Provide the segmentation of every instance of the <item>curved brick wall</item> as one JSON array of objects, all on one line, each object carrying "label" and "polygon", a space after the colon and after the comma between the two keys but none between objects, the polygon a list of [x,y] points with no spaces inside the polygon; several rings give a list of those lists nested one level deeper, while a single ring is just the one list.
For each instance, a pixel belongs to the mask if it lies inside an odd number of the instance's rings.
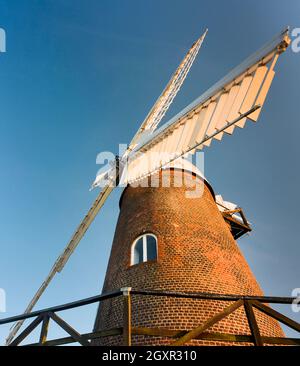
[{"label": "curved brick wall", "polygon": [[[188,292],[202,292],[249,295],[262,295],[262,292],[240,250],[216,205],[210,187],[205,184],[203,195],[199,198],[187,198],[185,192],[191,188],[181,187],[174,187],[174,181],[183,173],[189,184],[196,181],[202,183],[200,179],[185,173],[171,171],[172,188],[159,188],[126,187],[121,200],[121,207],[103,289],[103,293],[126,286],[138,289],[145,289]],[[133,326],[162,327],[172,329],[191,329],[197,327],[230,304],[229,302],[140,296],[132,296],[132,314]],[[158,239],[158,260],[130,266],[130,252],[133,241],[144,232],[154,233]],[[108,329],[122,326],[122,303],[120,298],[104,301],[99,309],[94,330]],[[214,326],[208,331],[238,334],[250,334],[244,310],[240,309]],[[284,336],[278,323],[261,313],[255,311],[262,336]],[[133,336],[133,344],[168,344],[171,340],[160,338]],[[94,344],[109,345],[121,344],[121,337],[105,337]],[[155,177],[157,183],[170,172],[165,170]],[[222,344],[219,342],[199,341],[195,340],[191,344]]]}]

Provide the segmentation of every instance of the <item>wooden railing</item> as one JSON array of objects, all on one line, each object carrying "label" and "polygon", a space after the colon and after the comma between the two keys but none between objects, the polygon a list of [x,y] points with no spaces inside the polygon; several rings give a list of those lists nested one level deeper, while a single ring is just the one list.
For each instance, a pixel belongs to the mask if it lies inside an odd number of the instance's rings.
[{"label": "wooden railing", "polygon": [[[49,308],[0,320],[0,325],[11,323],[21,320],[35,318],[10,344],[10,346],[18,346],[38,325],[42,323],[39,339],[37,343],[25,344],[37,346],[43,345],[48,346],[63,345],[76,342],[84,346],[90,346],[93,339],[110,336],[123,336],[123,345],[131,346],[132,342],[131,340],[133,335],[140,335],[152,337],[158,337],[171,338],[170,346],[184,345],[193,339],[214,341],[251,343],[256,346],[260,346],[272,344],[281,345],[300,345],[300,338],[276,337],[270,337],[262,336],[260,332],[253,308],[254,308],[300,333],[300,324],[266,305],[264,304],[291,304],[298,299],[287,297],[248,296],[202,293],[188,293],[147,290],[137,290],[129,288],[123,288],[112,292]],[[191,330],[174,330],[162,328],[153,328],[132,326],[131,315],[131,301],[133,296],[158,296],[178,298],[210,300],[222,301],[232,303],[228,306],[225,306],[223,311],[217,314],[196,328]],[[57,314],[58,312],[104,301],[116,297],[123,297],[123,327],[99,331],[83,334],[79,333],[59,316]],[[241,335],[221,333],[215,333],[207,332],[207,330],[217,323],[231,314],[240,307],[244,307],[251,333],[251,335],[241,334]],[[68,333],[68,337],[51,340],[47,340],[48,327],[51,319],[54,322]]]}]

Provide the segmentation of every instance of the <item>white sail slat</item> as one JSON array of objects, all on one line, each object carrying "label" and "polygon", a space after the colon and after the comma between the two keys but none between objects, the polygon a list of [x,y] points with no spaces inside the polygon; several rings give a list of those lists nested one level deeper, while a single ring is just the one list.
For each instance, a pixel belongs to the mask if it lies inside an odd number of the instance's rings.
[{"label": "white sail slat", "polygon": [[[255,104],[259,105],[263,105],[267,96],[267,94],[268,92],[275,75],[275,73],[273,70],[269,70],[268,74],[261,89],[256,101]],[[252,113],[247,117],[250,119],[254,122],[256,122],[259,116],[261,109],[259,109],[253,113]]]},{"label": "white sail slat", "polygon": [[173,153],[177,152],[176,151],[176,148],[178,144],[178,139],[181,133],[181,130],[179,129],[179,125],[174,131],[173,129],[173,138],[172,143],[170,147],[170,151]]},{"label": "white sail slat", "polygon": [[198,113],[196,113],[196,121],[193,126],[193,129],[192,134],[189,140],[188,142],[187,140],[187,147],[189,148],[193,146],[197,141],[197,136],[199,135],[203,135],[203,134],[205,131],[205,127],[203,124],[204,119],[207,111],[207,107],[202,107]]},{"label": "white sail slat", "polygon": [[[139,174],[138,179],[139,179],[145,176],[146,172],[148,171],[147,167],[144,163],[144,157],[142,157],[139,162]],[[145,156],[148,154],[143,154],[143,156]]]},{"label": "white sail slat", "polygon": [[163,146],[162,145],[166,142],[162,139],[152,146],[150,150],[145,154],[147,154],[147,158],[149,162],[150,171],[154,171],[160,164],[160,159]]},{"label": "white sail slat", "polygon": [[182,148],[185,152],[187,149],[190,145],[190,141],[194,130],[198,120],[199,116],[199,111],[194,113],[190,121],[189,122],[189,130],[187,134],[183,143],[183,144]]},{"label": "white sail slat", "polygon": [[176,137],[176,141],[175,139],[174,144],[173,150],[174,152],[178,152],[180,148],[179,143],[182,137],[183,132],[185,127],[185,124],[183,123],[181,123],[178,128],[178,129]]},{"label": "white sail slat", "polygon": [[153,171],[154,171],[157,166],[159,165],[159,161],[161,146],[163,142],[162,140],[158,142],[158,143],[154,145],[150,151],[149,158],[151,163],[150,164],[152,169],[150,170]]},{"label": "white sail slat", "polygon": [[[228,92],[224,92],[219,98],[215,110],[208,127],[206,134],[209,135],[213,134],[217,129],[217,125],[222,116],[222,112],[226,102],[228,98]],[[219,136],[220,134],[216,135]]]},{"label": "white sail slat", "polygon": [[[203,121],[203,128],[205,128],[205,133],[201,136],[199,133],[196,140],[199,142],[208,134],[206,133],[209,125],[209,123],[214,112],[217,104],[215,101],[213,101],[208,105],[204,120]],[[209,140],[205,142],[202,144],[207,147],[210,146],[211,141]]]},{"label": "white sail slat", "polygon": [[187,137],[190,132],[191,125],[192,119],[193,118],[187,118],[184,124],[184,126],[180,139],[178,143],[179,148],[178,152],[184,151],[185,141]]},{"label": "white sail slat", "polygon": [[[242,104],[252,81],[253,77],[253,76],[248,75],[250,76],[247,76],[242,80],[240,88],[238,93],[235,99],[231,109],[228,117],[227,122],[230,122],[234,120],[240,116],[239,111]],[[235,125],[239,127],[244,127],[245,118],[244,118]]]},{"label": "white sail slat", "polygon": [[168,141],[168,139],[166,136],[165,139],[163,141],[161,152],[160,160],[162,163],[162,164],[167,160],[169,159],[166,156],[166,149]]},{"label": "white sail slat", "polygon": [[132,159],[128,159],[128,164],[127,171],[128,181],[133,181],[136,177],[137,176],[136,172],[136,168],[138,161],[137,157]]},{"label": "white sail slat", "polygon": [[242,105],[239,111],[240,114],[246,113],[253,105],[265,77],[268,70],[268,66],[261,66],[256,69],[255,74],[252,81],[248,91],[247,96],[244,100]]},{"label": "white sail slat", "polygon": [[[225,104],[220,118],[216,126],[217,129],[221,129],[227,123],[229,114],[233,103],[238,93],[240,86],[238,85],[233,85],[230,89],[228,97]],[[224,130],[224,132],[228,134],[232,134],[234,130],[235,126],[233,125]]]},{"label": "white sail slat", "polygon": [[173,148],[175,140],[175,134],[176,130],[172,130],[168,138],[168,143],[166,147],[166,151],[170,153],[174,152],[174,148]]}]

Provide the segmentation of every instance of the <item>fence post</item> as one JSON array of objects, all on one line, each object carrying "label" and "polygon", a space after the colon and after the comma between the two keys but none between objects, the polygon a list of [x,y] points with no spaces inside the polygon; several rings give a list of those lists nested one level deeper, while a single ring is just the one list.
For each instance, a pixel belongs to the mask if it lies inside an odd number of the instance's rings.
[{"label": "fence post", "polygon": [[50,318],[48,314],[44,314],[46,315],[43,315],[43,319],[42,328],[41,328],[39,344],[42,345],[46,342],[47,338],[49,324]]},{"label": "fence post", "polygon": [[246,314],[248,322],[249,328],[250,328],[252,337],[254,342],[253,342],[255,346],[263,346],[263,342],[261,337],[259,329],[254,312],[252,306],[252,302],[250,301],[244,300],[244,307]]},{"label": "fence post", "polygon": [[130,293],[132,288],[130,287],[125,287],[120,289],[123,294],[123,344],[126,346],[131,346],[131,297]]}]

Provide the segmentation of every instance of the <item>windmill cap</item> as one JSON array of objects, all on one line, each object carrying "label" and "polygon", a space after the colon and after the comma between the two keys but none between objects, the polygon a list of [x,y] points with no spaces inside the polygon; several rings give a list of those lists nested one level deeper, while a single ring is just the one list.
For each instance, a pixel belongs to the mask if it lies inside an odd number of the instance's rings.
[{"label": "windmill cap", "polygon": [[[201,179],[205,184],[207,186],[213,197],[215,200],[215,194],[213,189],[209,182],[199,168],[188,160],[184,158],[180,157],[174,161],[165,165],[161,170],[176,170],[181,172],[190,173],[195,176]],[[123,197],[124,193],[128,187],[130,185],[127,185],[123,190],[119,202],[119,207],[121,207]]]},{"label": "windmill cap", "polygon": [[206,179],[202,171],[195,165],[188,160],[182,157],[179,158],[169,163],[162,168],[164,170],[172,169],[179,170],[192,173],[197,176],[206,181]]},{"label": "windmill cap", "polygon": [[198,167],[188,160],[185,158],[181,157],[177,159],[170,163],[169,163],[162,168],[162,170],[166,170],[171,169],[178,170],[191,173],[196,176],[202,179],[206,184],[211,192],[212,195],[215,199],[215,194],[210,183],[206,178],[203,173]]}]

